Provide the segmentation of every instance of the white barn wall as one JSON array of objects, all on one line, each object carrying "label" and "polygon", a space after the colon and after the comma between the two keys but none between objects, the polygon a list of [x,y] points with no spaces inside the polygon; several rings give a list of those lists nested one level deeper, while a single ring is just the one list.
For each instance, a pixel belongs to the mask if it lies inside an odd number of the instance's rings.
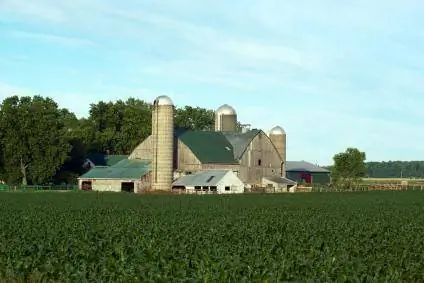
[{"label": "white barn wall", "polygon": [[[243,193],[244,191],[244,184],[237,176],[234,172],[230,171],[218,182],[217,187],[217,189],[219,194],[228,194]],[[225,189],[226,185],[230,187],[230,191],[226,191]]]}]

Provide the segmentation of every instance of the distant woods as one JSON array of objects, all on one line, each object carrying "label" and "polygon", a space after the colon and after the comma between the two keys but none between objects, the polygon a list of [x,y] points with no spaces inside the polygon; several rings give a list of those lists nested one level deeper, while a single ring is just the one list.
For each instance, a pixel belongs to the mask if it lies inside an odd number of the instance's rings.
[{"label": "distant woods", "polygon": [[[78,119],[76,115],[67,109],[59,108],[58,104],[50,98],[40,96],[24,97],[12,96],[3,100],[0,106],[0,182],[5,182],[11,184],[50,184],[75,183],[78,176],[84,172],[83,164],[90,153],[115,154],[123,154],[127,155],[142,141],[151,134],[151,104],[143,100],[132,98],[125,101],[119,100],[111,102],[101,101],[91,105],[88,117]],[[412,161],[410,162],[370,162],[366,164],[365,176],[376,177],[424,177],[424,161]],[[185,106],[175,108],[175,127],[193,130],[214,130],[214,110],[197,107]]]}]

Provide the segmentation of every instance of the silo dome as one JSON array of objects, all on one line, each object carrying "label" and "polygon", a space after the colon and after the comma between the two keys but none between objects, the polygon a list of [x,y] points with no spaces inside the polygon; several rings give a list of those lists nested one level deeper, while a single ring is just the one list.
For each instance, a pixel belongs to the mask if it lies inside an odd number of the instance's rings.
[{"label": "silo dome", "polygon": [[173,105],[173,102],[171,98],[165,95],[160,95],[162,96],[158,96],[155,100],[154,104],[161,106],[168,105]]},{"label": "silo dome", "polygon": [[236,115],[236,112],[234,108],[227,104],[225,104],[221,106],[216,110],[216,115]]},{"label": "silo dome", "polygon": [[286,134],[283,128],[279,126],[275,126],[275,127],[271,129],[269,135],[284,135]]}]

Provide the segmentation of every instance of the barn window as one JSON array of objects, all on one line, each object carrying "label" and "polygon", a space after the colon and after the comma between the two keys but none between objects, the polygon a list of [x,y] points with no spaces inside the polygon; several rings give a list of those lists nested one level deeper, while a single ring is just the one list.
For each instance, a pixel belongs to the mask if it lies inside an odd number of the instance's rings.
[{"label": "barn window", "polygon": [[82,184],[82,190],[92,190],[92,182],[90,181],[83,181]]},{"label": "barn window", "polygon": [[195,186],[195,190],[197,191],[201,190],[201,186]]},{"label": "barn window", "polygon": [[134,182],[122,182],[121,185],[121,191],[126,192],[134,192],[135,186]]},{"label": "barn window", "polygon": [[262,164],[262,162],[260,158],[258,161],[258,166],[261,166]]},{"label": "barn window", "polygon": [[210,189],[212,191],[217,191],[217,187],[215,186],[211,186]]},{"label": "barn window", "polygon": [[225,191],[230,191],[230,186],[225,186]]}]

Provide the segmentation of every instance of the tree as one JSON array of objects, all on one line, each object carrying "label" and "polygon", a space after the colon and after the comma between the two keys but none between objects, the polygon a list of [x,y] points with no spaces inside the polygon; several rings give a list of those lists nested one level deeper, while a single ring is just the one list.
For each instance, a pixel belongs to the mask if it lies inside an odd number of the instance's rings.
[{"label": "tree", "polygon": [[26,96],[24,97],[12,96],[4,100],[1,105],[0,112],[0,129],[2,133],[1,140],[4,162],[4,175],[6,180],[10,183],[19,183],[26,185],[29,183],[42,184],[51,181],[56,172],[64,162],[70,149],[70,146],[65,137],[66,128],[64,126],[62,113],[55,102],[52,99],[39,96],[30,97]]},{"label": "tree", "polygon": [[214,129],[214,111],[203,108],[197,107],[186,106],[182,108],[177,108],[175,112],[175,127],[179,128],[183,128],[189,130],[201,130],[210,131]]},{"label": "tree", "polygon": [[81,126],[84,143],[86,145],[88,152],[92,152],[116,154],[129,154],[139,143],[150,135],[151,131],[151,105],[142,100],[131,98],[126,101],[119,100],[115,102],[107,102],[100,101],[99,103],[91,105],[89,118],[81,122]]},{"label": "tree", "polygon": [[84,128],[81,127],[83,119],[79,120],[74,114],[66,109],[61,109],[61,118],[63,122],[65,130],[65,137],[71,149],[68,154],[64,162],[56,173],[53,179],[55,184],[72,183],[76,183],[78,176],[84,173],[83,165],[86,159],[86,149],[84,143],[84,139],[85,135],[83,134]]},{"label": "tree", "polygon": [[365,174],[365,168],[366,170],[365,161],[366,157],[365,153],[356,148],[347,148],[346,152],[338,153],[333,157],[334,163],[332,167],[332,178],[334,183],[342,188],[349,189],[353,189],[359,183],[361,179]]}]

